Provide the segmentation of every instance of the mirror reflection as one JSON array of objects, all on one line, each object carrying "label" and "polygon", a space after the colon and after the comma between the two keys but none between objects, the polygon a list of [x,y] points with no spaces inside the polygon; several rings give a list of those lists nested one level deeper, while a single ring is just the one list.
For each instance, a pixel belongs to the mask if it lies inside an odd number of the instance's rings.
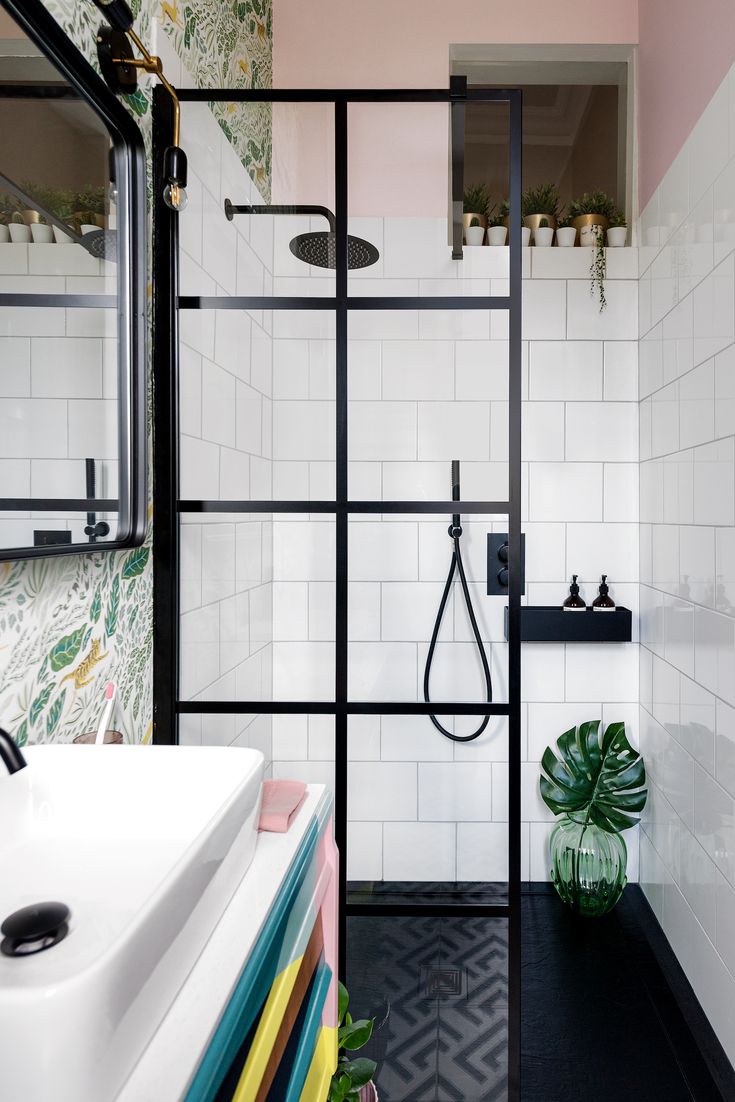
[{"label": "mirror reflection", "polygon": [[80,544],[115,542],[129,519],[119,491],[127,476],[120,470],[126,410],[124,311],[124,255],[118,264],[118,232],[125,232],[124,213],[116,208],[116,147],[96,108],[60,72],[4,11],[0,13],[0,558],[18,548],[55,549]]}]

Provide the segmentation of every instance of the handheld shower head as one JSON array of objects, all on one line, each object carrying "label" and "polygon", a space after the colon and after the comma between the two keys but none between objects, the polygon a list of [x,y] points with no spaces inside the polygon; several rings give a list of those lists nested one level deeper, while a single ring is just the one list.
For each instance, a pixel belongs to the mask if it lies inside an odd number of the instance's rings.
[{"label": "handheld shower head", "polygon": [[[452,500],[457,501],[461,500],[460,485],[460,460],[452,460],[451,465],[451,480]],[[460,529],[461,519],[459,514],[453,514],[452,521],[452,529]],[[452,531],[450,528],[450,535]]]}]

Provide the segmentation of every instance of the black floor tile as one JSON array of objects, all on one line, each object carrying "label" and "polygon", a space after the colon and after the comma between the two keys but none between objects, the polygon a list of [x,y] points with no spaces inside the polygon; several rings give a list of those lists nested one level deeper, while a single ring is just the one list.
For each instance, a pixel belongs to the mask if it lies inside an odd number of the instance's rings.
[{"label": "black floor tile", "polygon": [[[734,1096],[717,1088],[688,1024],[698,1004],[682,1009],[647,939],[645,907],[637,888],[628,890],[614,912],[599,921],[576,918],[547,887],[538,885],[523,895],[522,1040],[522,1099],[527,1102],[718,1102]],[[355,1015],[376,1017],[376,1031],[365,1053],[378,1061],[377,1084],[381,1102],[504,1102],[507,1096],[507,925],[505,919],[362,916],[348,919],[347,982]],[[401,885],[386,885],[385,892],[400,900]]]}]

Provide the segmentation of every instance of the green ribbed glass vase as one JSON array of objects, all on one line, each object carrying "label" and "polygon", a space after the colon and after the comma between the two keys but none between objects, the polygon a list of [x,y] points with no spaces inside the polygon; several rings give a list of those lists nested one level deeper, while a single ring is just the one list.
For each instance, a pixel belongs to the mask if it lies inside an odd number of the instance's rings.
[{"label": "green ribbed glass vase", "polygon": [[565,816],[558,821],[551,834],[549,841],[551,857],[551,878],[561,899],[579,914],[591,917],[604,915],[616,905],[627,882],[626,872],[627,850],[622,834],[605,831],[592,823],[580,824]]}]

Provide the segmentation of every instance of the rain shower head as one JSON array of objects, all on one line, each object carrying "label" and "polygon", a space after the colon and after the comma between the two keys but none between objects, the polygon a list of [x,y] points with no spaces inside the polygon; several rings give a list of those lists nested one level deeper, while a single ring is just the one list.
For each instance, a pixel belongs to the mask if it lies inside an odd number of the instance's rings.
[{"label": "rain shower head", "polygon": [[[336,268],[336,236],[333,232],[321,231],[300,234],[293,238],[289,244],[290,252],[300,260],[311,265],[332,269]],[[358,269],[368,267],[377,262],[379,253],[376,247],[364,239],[348,235],[348,269]]]},{"label": "rain shower head", "polygon": [[[224,208],[227,219],[231,221],[236,214],[303,215],[320,215],[329,222],[329,231],[316,231],[299,234],[292,239],[289,246],[291,253],[304,263],[330,269],[336,268],[336,221],[334,215],[328,208],[317,205],[233,205],[229,199],[225,199]],[[368,241],[348,234],[348,269],[365,268],[377,262],[380,254],[377,248]]]}]

